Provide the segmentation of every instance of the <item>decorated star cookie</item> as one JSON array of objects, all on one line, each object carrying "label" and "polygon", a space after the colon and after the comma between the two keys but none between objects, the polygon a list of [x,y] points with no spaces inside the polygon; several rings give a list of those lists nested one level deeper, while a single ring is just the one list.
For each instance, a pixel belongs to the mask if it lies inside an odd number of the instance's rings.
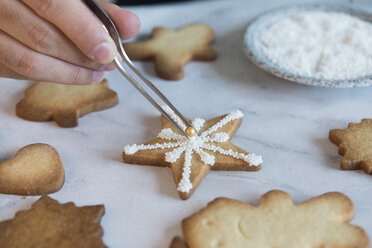
[{"label": "decorated star cookie", "polygon": [[57,191],[63,186],[65,177],[63,164],[57,151],[52,146],[45,144],[32,144],[21,148],[12,159],[6,161],[0,162],[0,193],[8,194],[27,195],[39,195],[52,193]]},{"label": "decorated star cookie", "polygon": [[[163,128],[156,138],[144,144],[139,145],[138,144],[124,146],[123,159],[124,162],[132,164],[163,166],[171,167],[179,195],[183,199],[189,198],[193,193],[207,173],[211,170],[242,171],[258,171],[261,167],[262,160],[261,156],[249,153],[243,149],[235,145],[229,141],[238,129],[241,124],[243,113],[237,110],[225,115],[207,121],[197,118],[191,122],[196,131],[196,135],[189,140],[180,133],[166,118],[162,116],[162,122]],[[180,119],[168,106],[163,109],[177,122],[179,126],[186,130],[186,127]]]},{"label": "decorated star cookie", "polygon": [[341,163],[341,169],[346,170],[357,170],[361,169],[367,173],[372,175],[372,119],[363,119],[360,124],[350,123],[347,129],[334,129],[329,131],[329,137],[330,141],[337,145],[339,149],[339,154],[343,156]]},{"label": "decorated star cookie", "polygon": [[245,248],[265,248],[269,247],[284,248],[318,248],[322,247],[337,248],[345,247],[364,248],[369,248],[369,239],[366,233],[362,228],[349,224],[354,214],[353,204],[349,198],[340,193],[327,193],[304,202],[295,206],[289,195],[282,191],[271,191],[262,196],[260,205],[257,207],[235,200],[224,198],[219,198],[209,203],[207,207],[183,221],[182,226],[183,232],[187,245],[182,243],[180,239],[173,240],[171,248]]},{"label": "decorated star cookie", "polygon": [[36,82],[26,90],[26,97],[18,103],[16,107],[16,115],[26,120],[43,122],[48,121],[55,120],[60,127],[74,127],[78,125],[78,117],[82,116],[91,112],[106,109],[115,105],[118,103],[117,93],[109,89],[107,80],[104,80],[99,83],[88,85],[67,85],[44,82]]},{"label": "decorated star cookie", "polygon": [[154,60],[157,72],[160,77],[170,80],[180,80],[184,75],[183,66],[191,60],[212,60],[216,58],[215,51],[210,46],[210,45],[214,39],[214,33],[213,29],[206,25],[202,24],[192,24],[183,27],[176,31],[171,30],[164,28],[156,28],[153,30],[151,39],[143,42],[129,43],[124,45],[125,50],[130,58],[136,60]]},{"label": "decorated star cookie", "polygon": [[22,211],[18,212],[12,220],[0,222],[0,247],[5,248],[14,248],[18,247],[27,248],[47,248],[51,247],[56,248],[102,248],[106,247],[101,238],[103,234],[103,230],[100,225],[100,221],[104,213],[104,206],[102,205],[80,207],[76,207],[74,203],[59,204],[57,201],[47,196],[43,196],[33,204],[31,210]]}]

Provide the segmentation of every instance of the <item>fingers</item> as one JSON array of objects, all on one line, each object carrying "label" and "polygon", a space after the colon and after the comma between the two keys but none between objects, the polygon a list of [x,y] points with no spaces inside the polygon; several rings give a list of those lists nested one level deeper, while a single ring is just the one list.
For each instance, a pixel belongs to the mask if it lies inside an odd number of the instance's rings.
[{"label": "fingers", "polygon": [[113,65],[102,65],[90,59],[84,54],[59,30],[53,25],[47,22],[34,13],[34,12],[18,0],[12,1],[0,1],[0,30],[2,30],[6,33],[34,50],[43,54],[55,57],[70,63],[82,66],[90,69],[99,70],[114,69]]},{"label": "fingers", "polygon": [[75,0],[21,0],[41,17],[58,27],[86,56],[102,64],[106,64],[112,61],[117,53],[115,44],[111,38],[101,25],[97,19],[91,14],[89,10],[81,1]]},{"label": "fingers", "polygon": [[[0,63],[3,65],[2,70],[4,74],[10,77],[15,77],[18,75],[22,75],[21,77],[27,78],[32,80],[56,82],[56,83],[75,84],[86,84],[101,81],[104,76],[104,72],[91,70],[65,62],[52,57],[41,54],[34,51],[1,31],[0,32]],[[12,74],[13,71],[16,74]],[[4,69],[5,67],[9,69]]]},{"label": "fingers", "polygon": [[[41,80],[63,83],[89,83],[99,81],[103,76],[102,70],[111,70],[116,69],[111,62],[116,54],[116,48],[113,41],[95,18],[80,0],[15,0],[11,1],[0,1],[0,76],[13,78]],[[127,39],[135,35],[139,29],[139,20],[133,13],[123,10],[112,4],[99,0],[115,22],[123,39]]]},{"label": "fingers", "polygon": [[0,61],[0,77],[10,78],[17,79],[24,79],[26,78],[21,75],[15,72],[7,67],[2,63]]},{"label": "fingers", "polygon": [[114,21],[120,33],[121,38],[124,40],[128,39],[132,37],[137,34],[140,28],[140,22],[137,16],[133,13],[129,11],[122,9],[116,5],[107,2],[103,0],[99,0],[100,3],[105,9],[109,14],[110,16]]}]

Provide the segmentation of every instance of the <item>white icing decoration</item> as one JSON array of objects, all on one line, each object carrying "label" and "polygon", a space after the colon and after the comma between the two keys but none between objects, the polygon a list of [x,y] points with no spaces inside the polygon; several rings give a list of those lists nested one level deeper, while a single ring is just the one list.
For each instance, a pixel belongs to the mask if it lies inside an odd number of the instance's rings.
[{"label": "white icing decoration", "polygon": [[192,125],[196,131],[197,132],[199,132],[201,128],[202,127],[203,127],[205,123],[205,120],[200,118],[196,118],[196,119],[192,121]]},{"label": "white icing decoration", "polygon": [[[228,156],[245,161],[250,166],[259,166],[262,162],[262,156],[253,154],[247,154],[236,152],[230,149],[226,150],[213,143],[222,143],[227,142],[230,138],[228,134],[224,132],[215,132],[232,121],[243,117],[242,111],[236,110],[223,117],[221,120],[199,135],[199,131],[204,125],[206,121],[197,117],[192,123],[193,126],[197,132],[196,136],[191,137],[189,141],[185,136],[173,132],[171,128],[162,129],[158,136],[158,138],[169,141],[169,142],[144,145],[145,144],[137,145],[137,144],[124,146],[124,153],[130,155],[142,150],[162,149],[160,150],[176,148],[165,153],[165,161],[171,163],[176,162],[185,152],[182,176],[177,188],[179,192],[189,193],[193,186],[190,180],[193,154],[195,153],[199,155],[202,162],[208,165],[213,166],[215,162],[215,157],[212,153],[219,153],[223,155]],[[180,125],[185,131],[186,127],[182,122],[178,116],[169,108],[163,107],[164,110]]]},{"label": "white icing decoration", "polygon": [[213,166],[215,162],[215,157],[212,155],[200,149],[199,149],[195,152],[199,154],[202,161],[206,164]]},{"label": "white icing decoration", "polygon": [[186,149],[184,147],[181,147],[177,148],[173,150],[166,153],[165,154],[165,161],[168,162],[172,163],[176,162],[181,155]]},{"label": "white icing decoration", "polygon": [[192,150],[186,150],[185,155],[185,159],[184,166],[183,170],[182,177],[181,181],[180,181],[177,189],[178,191],[188,193],[192,189],[192,185],[190,181],[191,170]]},{"label": "white icing decoration", "polygon": [[182,130],[185,131],[187,127],[185,125],[178,115],[175,113],[174,112],[168,105],[164,105],[166,106],[162,106],[163,110],[171,117],[171,119],[175,121],[179,127],[181,127]]},{"label": "white icing decoration", "polygon": [[124,152],[129,155],[131,155],[137,152],[137,151],[144,150],[163,149],[167,149],[177,147],[178,147],[182,144],[179,142],[175,142],[177,143],[168,142],[170,143],[160,143],[162,144],[157,143],[150,145],[151,144],[147,145],[142,144],[140,145],[135,144],[133,145],[128,145],[124,147]]},{"label": "white icing decoration", "polygon": [[219,133],[213,133],[211,136],[211,141],[214,142],[220,143],[225,142],[227,142],[229,139],[230,138],[227,133],[223,132]]},{"label": "white icing decoration", "polygon": [[218,152],[223,155],[229,156],[234,158],[243,160],[250,164],[252,166],[257,166],[262,163],[262,157],[261,155],[257,155],[250,153],[251,154],[246,154],[235,152],[232,149],[226,150],[222,148],[211,144],[204,144],[202,148],[212,151],[214,153]]},{"label": "white icing decoration", "polygon": [[242,112],[238,110],[235,110],[233,111],[227,115],[217,123],[201,134],[201,136],[205,136],[209,135],[214,132],[218,130],[220,128],[224,126],[228,123],[236,119],[242,118],[243,117],[243,113]]},{"label": "white icing decoration", "polygon": [[170,128],[165,128],[167,129],[162,129],[160,133],[159,133],[157,137],[162,139],[171,140],[179,140],[184,136],[174,133],[173,132]]},{"label": "white icing decoration", "polygon": [[125,155],[126,154],[131,155],[137,152],[138,150],[138,148],[136,144],[132,144],[134,145],[126,145],[124,148]]}]

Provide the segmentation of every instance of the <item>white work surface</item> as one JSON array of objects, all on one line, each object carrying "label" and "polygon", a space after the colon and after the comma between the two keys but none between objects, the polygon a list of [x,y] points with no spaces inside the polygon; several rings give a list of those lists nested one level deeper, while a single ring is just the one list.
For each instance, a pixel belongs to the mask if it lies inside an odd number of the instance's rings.
[{"label": "white work surface", "polygon": [[[296,0],[276,1],[209,1],[130,8],[141,17],[142,25],[140,35],[147,35],[156,26],[177,28],[189,23],[202,22],[211,25],[216,33],[215,47],[218,54],[217,60],[210,62],[192,62],[185,67],[185,78],[180,81],[167,81],[157,78],[152,63],[135,62],[140,70],[153,81],[185,115],[191,118],[198,117],[207,119],[227,113],[233,109],[240,109],[245,115],[241,127],[231,141],[251,152],[263,155],[264,164],[259,172],[210,172],[189,200],[183,201],[178,196],[170,168],[132,165],[121,163],[122,149],[126,144],[141,143],[154,138],[161,128],[159,114],[117,71],[107,74],[111,87],[119,94],[120,104],[107,110],[90,114],[79,119],[79,126],[75,128],[61,128],[54,122],[39,123],[22,120],[15,115],[15,105],[24,95],[24,91],[30,83],[0,78],[0,161],[11,158],[17,150],[28,144],[41,142],[53,145],[59,152],[65,167],[66,179],[64,188],[50,196],[64,203],[73,200],[78,206],[98,204],[105,204],[106,212],[101,222],[104,229],[103,241],[110,248],[167,248],[174,235],[181,235],[181,220],[196,212],[216,197],[229,197],[253,204],[258,204],[261,195],[274,188],[288,192],[297,203],[330,191],[339,191],[350,197],[355,204],[355,217],[352,223],[362,226],[372,238],[372,177],[361,171],[343,171],[338,168],[341,157],[337,153],[337,147],[328,140],[328,130],[335,128],[345,128],[349,122],[360,122],[361,118],[372,117],[372,88],[338,89],[318,88],[300,85],[279,79],[257,68],[242,53],[242,37],[246,24],[257,14],[280,5],[300,3]],[[27,197],[7,195],[0,195],[0,220],[12,218],[17,211],[29,208],[39,197]],[[370,0],[353,1],[353,6],[359,6],[372,11]],[[350,1],[330,1],[322,2],[343,3]]]}]

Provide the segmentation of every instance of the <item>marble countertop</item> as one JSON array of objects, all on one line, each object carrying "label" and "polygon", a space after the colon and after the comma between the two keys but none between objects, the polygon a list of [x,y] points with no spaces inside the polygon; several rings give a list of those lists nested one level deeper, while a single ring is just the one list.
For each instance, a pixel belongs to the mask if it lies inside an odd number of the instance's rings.
[{"label": "marble countertop", "polygon": [[[131,85],[121,78],[117,71],[106,75],[112,88],[119,93],[120,103],[113,108],[87,115],[80,119],[79,127],[66,129],[58,127],[54,122],[41,123],[24,121],[15,115],[15,105],[23,96],[28,82],[0,78],[0,161],[11,158],[18,149],[28,144],[41,142],[50,144],[57,148],[65,165],[66,181],[64,187],[51,196],[61,202],[74,201],[78,206],[104,203],[107,211],[102,221],[105,243],[108,247],[153,248],[166,248],[175,235],[181,235],[181,220],[205,206],[214,198],[224,196],[258,205],[261,194],[273,189],[279,189],[288,192],[297,203],[330,191],[339,191],[350,197],[355,205],[355,217],[352,223],[362,226],[372,238],[372,177],[360,171],[343,171],[338,168],[341,157],[337,153],[337,147],[328,140],[328,130],[335,128],[345,128],[349,122],[360,122],[361,118],[372,117],[372,87],[365,88],[343,89],[318,88],[300,85],[276,78],[253,65],[245,56],[242,50],[242,37],[246,24],[257,14],[280,5],[297,3],[297,0],[273,1],[206,1],[131,8],[143,20],[140,35],[146,35],[156,26],[176,28],[189,23],[202,22],[212,26],[216,33],[215,47],[219,58],[212,63],[192,62],[185,67],[186,75],[183,80],[176,82],[165,81],[157,78],[152,63],[135,62],[137,66],[154,82],[185,115],[191,118],[198,117],[208,119],[239,108],[245,115],[242,126],[231,141],[251,152],[263,155],[264,162],[261,170],[257,172],[210,172],[190,199],[186,201],[179,200],[170,168],[129,165],[121,162],[122,147],[127,144],[141,143],[153,138],[161,128],[159,114]],[[28,197],[24,199],[20,196],[0,195],[0,220],[12,218],[15,212],[28,208],[39,197]],[[336,3],[347,3],[372,11],[372,6],[369,0],[340,1]]]}]

